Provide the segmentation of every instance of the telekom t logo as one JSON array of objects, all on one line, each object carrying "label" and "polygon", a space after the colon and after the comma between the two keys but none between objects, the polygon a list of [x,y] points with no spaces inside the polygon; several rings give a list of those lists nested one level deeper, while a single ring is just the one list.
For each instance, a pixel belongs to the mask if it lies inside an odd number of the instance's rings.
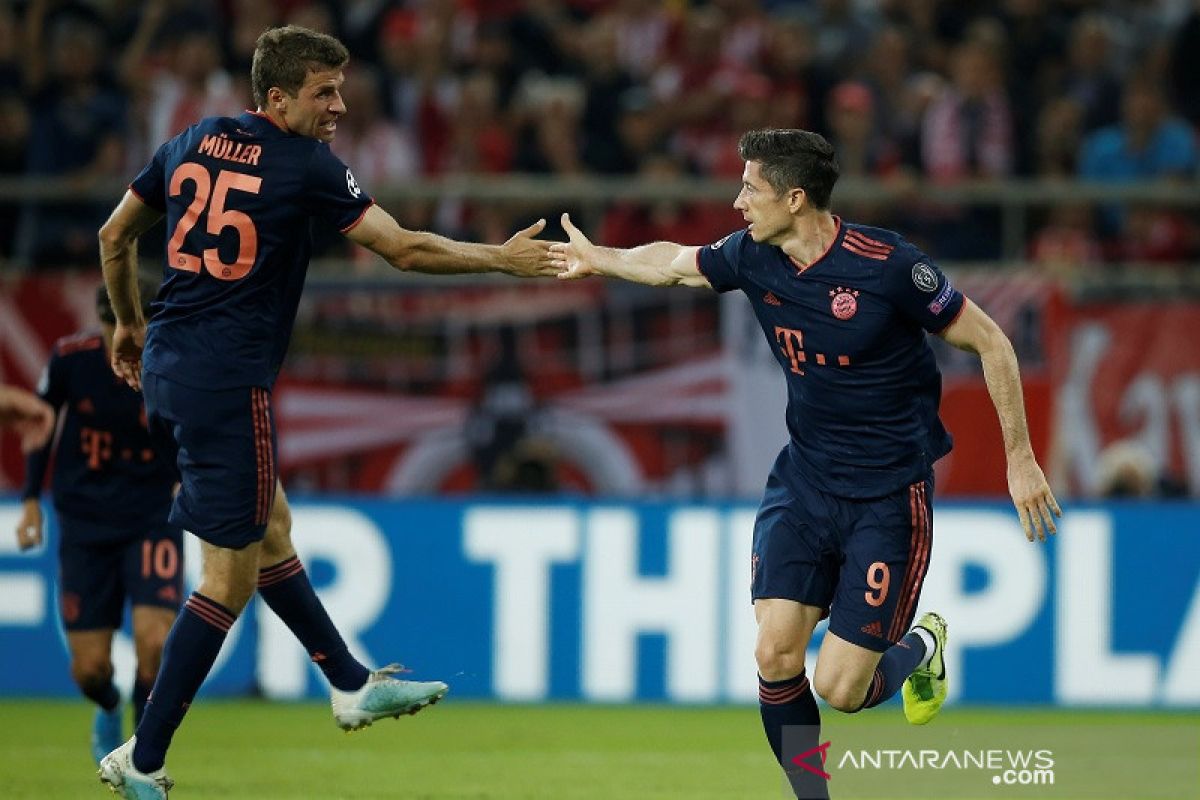
[{"label": "telekom t logo", "polygon": [[[831,775],[823,770],[824,765],[826,761],[831,741],[826,742],[803,752],[792,758],[792,763],[803,769],[821,777],[827,781],[831,779]],[[804,760],[818,751],[820,755],[821,767],[819,768],[810,764]]]}]

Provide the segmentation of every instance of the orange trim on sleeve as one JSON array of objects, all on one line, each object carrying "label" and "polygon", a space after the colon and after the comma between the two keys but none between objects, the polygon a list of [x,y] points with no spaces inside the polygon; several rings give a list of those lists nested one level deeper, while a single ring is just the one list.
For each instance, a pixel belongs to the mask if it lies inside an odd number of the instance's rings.
[{"label": "orange trim on sleeve", "polygon": [[968,297],[964,294],[963,297],[963,304],[953,318],[949,321],[941,328],[934,332],[935,334],[939,334],[947,330],[952,325],[953,325],[966,309],[968,303],[970,302]]},{"label": "orange trim on sleeve", "polygon": [[704,277],[710,288],[714,288],[711,281],[701,267],[700,259],[700,255],[704,247],[698,247],[695,253],[696,271],[703,277]]},{"label": "orange trim on sleeve", "polygon": [[375,203],[374,198],[369,198],[369,202],[360,215],[352,222],[346,226],[339,230],[343,234],[347,233],[361,223],[362,220],[367,212]]}]

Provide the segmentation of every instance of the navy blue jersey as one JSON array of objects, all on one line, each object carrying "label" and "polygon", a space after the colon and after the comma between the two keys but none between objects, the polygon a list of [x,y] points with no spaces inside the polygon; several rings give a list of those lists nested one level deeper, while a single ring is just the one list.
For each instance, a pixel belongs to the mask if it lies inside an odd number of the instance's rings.
[{"label": "navy blue jersey", "polygon": [[877,498],[924,479],[935,461],[950,451],[952,440],[938,418],[942,379],[924,332],[939,332],[955,319],[966,301],[926,255],[891,231],[837,222],[837,234],[827,253],[804,269],[778,247],[754,242],[744,229],[698,251],[698,268],[716,291],[741,290],[747,295],[787,380],[789,449],[792,466],[825,492],[847,498]]},{"label": "navy blue jersey", "polygon": [[56,441],[29,455],[23,498],[40,496],[51,448],[55,446],[52,490],[55,509],[67,515],[114,528],[129,527],[144,536],[146,528],[166,521],[175,481],[174,467],[158,456],[152,447],[141,396],[112,372],[101,335],[97,334],[79,334],[58,341],[38,387],[38,394],[63,417],[61,431]]},{"label": "navy blue jersey", "polygon": [[373,201],[360,189],[349,169],[318,139],[286,133],[262,114],[247,112],[236,118],[206,118],[164,144],[129,187],[144,203],[166,214],[167,249],[164,281],[155,302],[143,356],[144,368],[193,388],[224,389],[243,387],[271,388],[286,353],[310,256],[310,221],[320,216],[344,232],[357,224]]}]

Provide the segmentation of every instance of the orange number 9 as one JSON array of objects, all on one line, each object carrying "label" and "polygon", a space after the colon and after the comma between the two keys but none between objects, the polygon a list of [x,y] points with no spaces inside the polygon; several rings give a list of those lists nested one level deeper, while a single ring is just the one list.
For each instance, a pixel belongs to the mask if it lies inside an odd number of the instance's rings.
[{"label": "orange number 9", "polygon": [[890,581],[890,571],[887,564],[883,562],[875,562],[868,568],[866,577],[867,583],[871,590],[864,594],[866,602],[873,607],[879,607],[885,602],[888,592]]}]

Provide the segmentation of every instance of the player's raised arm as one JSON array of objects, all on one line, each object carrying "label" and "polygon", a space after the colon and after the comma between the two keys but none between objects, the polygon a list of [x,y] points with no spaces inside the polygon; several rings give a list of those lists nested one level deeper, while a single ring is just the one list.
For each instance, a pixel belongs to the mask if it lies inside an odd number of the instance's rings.
[{"label": "player's raised arm", "polygon": [[613,277],[644,284],[663,286],[683,285],[695,287],[705,287],[709,284],[697,268],[697,247],[681,245],[669,242],[658,242],[627,249],[606,248],[595,245],[570,221],[569,215],[563,213],[562,224],[569,237],[568,243],[554,243],[550,248],[560,279],[574,279],[594,275]]},{"label": "player's raised arm", "polygon": [[554,276],[558,273],[549,252],[550,242],[533,238],[545,228],[545,221],[541,220],[518,232],[502,245],[488,245],[455,241],[429,232],[412,231],[402,228],[390,214],[377,205],[372,205],[365,213],[360,222],[345,233],[351,240],[377,253],[397,270],[439,274],[501,272],[520,277]]},{"label": "player's raised arm", "polygon": [[1052,534],[1056,532],[1054,517],[1061,516],[1061,510],[1034,455],[1028,433],[1017,358],[1010,341],[997,324],[977,306],[965,299],[963,311],[940,335],[949,343],[960,349],[977,353],[981,358],[986,384],[1000,421],[1007,459],[1007,473],[1010,493],[1019,514],[1027,539],[1033,541],[1035,533],[1040,541],[1045,541],[1047,531]]},{"label": "player's raised arm", "polygon": [[142,307],[137,278],[137,239],[164,215],[147,204],[131,191],[127,191],[99,232],[100,257],[105,282],[116,319],[116,325],[111,356],[113,371],[133,388],[141,389],[141,356],[146,323],[141,311]]}]

